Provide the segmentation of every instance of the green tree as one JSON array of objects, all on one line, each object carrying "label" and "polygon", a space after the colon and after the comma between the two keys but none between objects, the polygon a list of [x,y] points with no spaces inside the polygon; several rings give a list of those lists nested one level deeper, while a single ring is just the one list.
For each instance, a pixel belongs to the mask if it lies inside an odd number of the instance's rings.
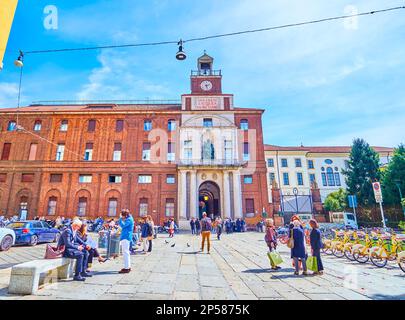
[{"label": "green tree", "polygon": [[331,193],[327,196],[324,203],[324,207],[327,211],[338,212],[344,211],[344,210],[347,206],[347,193],[344,189],[340,188],[339,190]]},{"label": "green tree", "polygon": [[384,203],[389,204],[401,204],[401,200],[400,195],[398,188],[398,186],[401,190],[403,198],[405,195],[405,145],[401,144],[394,151],[393,156],[391,160],[386,168],[383,173],[382,183],[382,187]]},{"label": "green tree", "polygon": [[349,194],[357,195],[358,204],[364,206],[370,206],[375,203],[373,190],[372,187],[372,182],[380,179],[379,162],[379,155],[371,148],[367,142],[362,139],[354,139],[348,163],[348,169],[343,171],[346,177],[347,190]]}]

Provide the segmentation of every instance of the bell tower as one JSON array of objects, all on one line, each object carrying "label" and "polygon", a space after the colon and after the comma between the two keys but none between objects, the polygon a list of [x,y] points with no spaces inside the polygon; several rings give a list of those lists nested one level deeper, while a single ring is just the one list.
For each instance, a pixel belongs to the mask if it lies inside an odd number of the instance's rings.
[{"label": "bell tower", "polygon": [[214,58],[210,56],[204,51],[203,55],[197,59],[197,70],[191,70],[191,94],[183,95],[182,98],[182,110],[228,110],[233,109],[233,95],[222,94],[222,77],[221,70],[214,70],[213,68]]}]

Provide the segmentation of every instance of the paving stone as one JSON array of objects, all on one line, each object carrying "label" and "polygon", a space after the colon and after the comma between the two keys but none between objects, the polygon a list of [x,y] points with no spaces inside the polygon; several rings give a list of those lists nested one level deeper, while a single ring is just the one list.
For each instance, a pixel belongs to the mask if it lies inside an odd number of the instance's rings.
[{"label": "paving stone", "polygon": [[334,294],[324,294],[326,293],[318,294],[312,294],[306,293],[305,296],[312,300],[345,300],[345,299],[338,295]]},{"label": "paving stone", "polygon": [[200,300],[200,294],[199,292],[189,291],[175,291],[173,296],[174,300]]},{"label": "paving stone", "polygon": [[236,299],[236,295],[230,290],[226,288],[210,287],[201,287],[201,299],[204,300],[231,300]]},{"label": "paving stone", "polygon": [[225,281],[224,277],[218,276],[213,276],[201,275],[199,276],[200,284],[201,286],[206,287],[228,287],[228,283]]}]

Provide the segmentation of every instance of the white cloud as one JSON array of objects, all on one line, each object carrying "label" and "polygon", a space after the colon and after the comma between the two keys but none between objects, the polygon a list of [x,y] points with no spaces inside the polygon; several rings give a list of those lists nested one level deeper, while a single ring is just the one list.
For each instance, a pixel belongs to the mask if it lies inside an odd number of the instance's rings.
[{"label": "white cloud", "polygon": [[17,106],[18,94],[18,86],[16,83],[0,82],[0,107],[3,107],[12,108]]}]

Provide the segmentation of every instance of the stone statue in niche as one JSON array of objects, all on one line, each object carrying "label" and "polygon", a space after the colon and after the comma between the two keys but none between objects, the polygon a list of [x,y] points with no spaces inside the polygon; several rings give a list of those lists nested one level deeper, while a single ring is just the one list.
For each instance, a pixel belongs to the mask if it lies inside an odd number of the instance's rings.
[{"label": "stone statue in niche", "polygon": [[215,159],[215,153],[213,144],[209,138],[208,140],[203,143],[202,154],[202,159],[204,160],[208,160]]}]

